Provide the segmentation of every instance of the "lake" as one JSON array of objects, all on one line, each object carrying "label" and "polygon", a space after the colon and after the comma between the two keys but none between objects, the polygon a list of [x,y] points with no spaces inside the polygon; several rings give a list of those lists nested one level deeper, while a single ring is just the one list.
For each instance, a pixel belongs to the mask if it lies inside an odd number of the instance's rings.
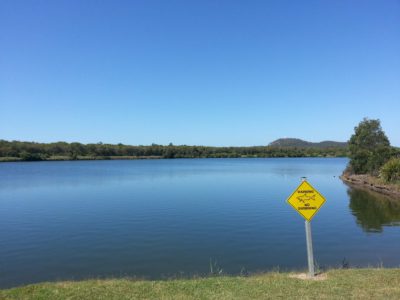
[{"label": "lake", "polygon": [[326,202],[312,221],[312,229],[315,260],[319,269],[344,266],[359,267],[374,266],[399,267],[400,261],[400,204],[364,191],[349,188],[338,178],[349,161],[344,158],[256,158],[250,159],[194,159],[103,161],[35,162],[0,163],[0,288],[44,281],[113,277],[163,278],[202,275],[213,273],[244,274],[274,270],[303,270],[307,269],[304,220],[286,201],[304,176],[326,198]]}]

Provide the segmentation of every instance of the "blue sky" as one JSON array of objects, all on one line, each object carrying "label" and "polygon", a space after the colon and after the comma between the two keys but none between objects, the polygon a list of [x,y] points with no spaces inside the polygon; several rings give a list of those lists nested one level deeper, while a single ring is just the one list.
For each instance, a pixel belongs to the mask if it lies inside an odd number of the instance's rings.
[{"label": "blue sky", "polygon": [[0,139],[37,141],[41,142],[64,141],[146,144],[231,145],[264,145],[280,137],[296,137],[311,141],[331,140],[346,141],[363,117],[379,118],[392,144],[400,146],[400,1],[356,1],[163,1],[144,0],[140,1],[38,1],[1,0],[0,8]]}]

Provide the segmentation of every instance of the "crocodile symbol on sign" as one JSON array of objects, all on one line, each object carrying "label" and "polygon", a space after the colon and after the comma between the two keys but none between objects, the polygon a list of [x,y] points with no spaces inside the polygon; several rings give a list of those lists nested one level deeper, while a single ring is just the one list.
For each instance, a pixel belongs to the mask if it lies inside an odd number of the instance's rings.
[{"label": "crocodile symbol on sign", "polygon": [[309,206],[309,203],[305,203],[312,200],[316,201],[315,200],[315,195],[311,196],[303,195],[296,198],[300,201],[298,202],[301,202],[305,204],[305,206]]}]

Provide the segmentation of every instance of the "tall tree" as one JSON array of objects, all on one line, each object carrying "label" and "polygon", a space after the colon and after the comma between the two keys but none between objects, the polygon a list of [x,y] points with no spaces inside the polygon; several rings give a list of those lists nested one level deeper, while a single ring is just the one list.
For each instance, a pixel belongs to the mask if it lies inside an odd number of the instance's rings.
[{"label": "tall tree", "polygon": [[364,118],[355,129],[355,133],[351,137],[349,141],[350,161],[350,165],[354,173],[359,174],[364,174],[368,173],[376,175],[379,171],[379,168],[389,159],[391,151],[390,143],[387,137],[381,127],[379,118],[378,120]]}]

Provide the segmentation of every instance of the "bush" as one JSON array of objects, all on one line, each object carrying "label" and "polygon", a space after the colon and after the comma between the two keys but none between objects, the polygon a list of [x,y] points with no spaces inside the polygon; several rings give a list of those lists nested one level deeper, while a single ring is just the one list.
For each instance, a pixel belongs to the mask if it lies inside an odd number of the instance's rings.
[{"label": "bush", "polygon": [[31,153],[24,151],[22,151],[20,155],[20,158],[24,161],[41,161],[46,159],[46,158],[43,154],[37,153]]},{"label": "bush", "polygon": [[381,167],[380,173],[381,177],[387,182],[396,182],[400,181],[400,158],[392,158]]}]

